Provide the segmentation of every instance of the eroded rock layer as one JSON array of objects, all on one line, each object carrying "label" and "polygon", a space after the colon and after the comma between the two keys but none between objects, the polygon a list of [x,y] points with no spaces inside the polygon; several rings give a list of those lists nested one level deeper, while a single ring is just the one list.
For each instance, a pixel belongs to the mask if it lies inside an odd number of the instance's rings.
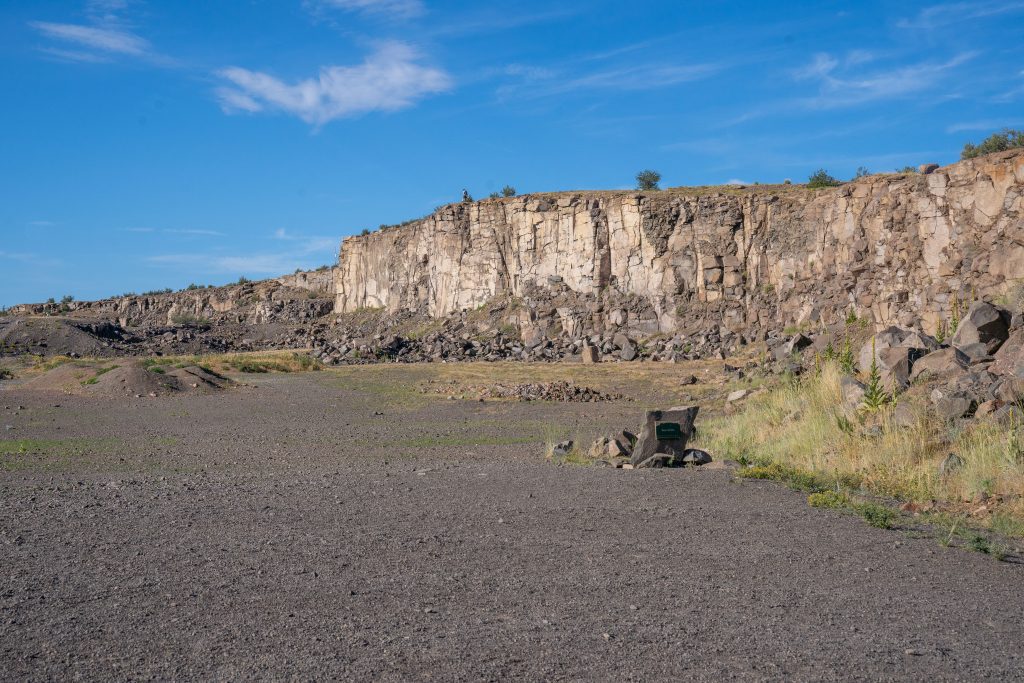
[{"label": "eroded rock layer", "polygon": [[752,337],[793,324],[839,321],[852,311],[881,325],[920,326],[931,332],[948,316],[956,298],[996,297],[1024,278],[1024,153],[1015,151],[965,161],[924,174],[873,175],[830,189],[779,186],[669,190],[655,193],[604,192],[544,194],[448,205],[423,219],[344,240],[335,277],[336,313],[368,308],[417,311],[437,317],[480,306],[497,296],[530,298],[542,290],[573,302],[558,309],[563,334],[576,336],[624,328],[640,334],[718,327]]}]

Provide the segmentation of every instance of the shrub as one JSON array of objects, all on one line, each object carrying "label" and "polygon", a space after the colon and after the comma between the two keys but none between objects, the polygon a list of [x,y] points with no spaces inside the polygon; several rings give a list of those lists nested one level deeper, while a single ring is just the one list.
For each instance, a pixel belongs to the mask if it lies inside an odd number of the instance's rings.
[{"label": "shrub", "polygon": [[516,196],[517,192],[515,188],[509,185],[506,185],[502,188],[501,193],[503,197],[512,197]]},{"label": "shrub", "polygon": [[918,170],[914,167],[909,165],[903,167],[897,171],[898,173],[909,174],[916,174]]},{"label": "shrub", "polygon": [[643,191],[654,191],[660,189],[658,184],[661,179],[661,173],[648,169],[640,172],[636,175],[637,189]]},{"label": "shrub", "polygon": [[233,284],[238,285],[243,285],[252,282],[251,280],[243,276],[242,276]]},{"label": "shrub", "polygon": [[366,236],[370,234],[370,230],[366,228],[365,228],[361,230],[360,235],[362,236]]},{"label": "shrub", "polygon": [[850,502],[849,498],[846,494],[831,490],[812,493],[808,498],[808,503],[811,507],[835,509],[843,509],[850,506]]},{"label": "shrub", "polygon": [[497,199],[501,197],[501,195],[497,192],[493,192],[488,195],[489,200],[490,199]]},{"label": "shrub", "polygon": [[885,529],[891,529],[896,519],[896,513],[891,509],[882,505],[870,503],[864,503],[856,506],[856,510],[865,520],[870,526]]},{"label": "shrub", "polygon": [[969,159],[988,154],[1016,148],[1024,147],[1024,132],[1007,128],[1001,131],[994,133],[977,145],[966,143],[963,148],[960,159]]},{"label": "shrub", "polygon": [[62,297],[61,302],[62,304],[66,304],[70,303],[74,301],[74,296],[70,295],[66,295]]},{"label": "shrub", "polygon": [[855,174],[854,179],[862,178],[870,175],[870,171],[864,166],[857,167]]},{"label": "shrub", "polygon": [[833,187],[841,184],[839,180],[830,175],[824,168],[817,170],[809,176],[807,187],[814,188]]},{"label": "shrub", "polygon": [[9,379],[13,378],[12,372],[8,369],[4,368],[0,368],[0,380]]}]

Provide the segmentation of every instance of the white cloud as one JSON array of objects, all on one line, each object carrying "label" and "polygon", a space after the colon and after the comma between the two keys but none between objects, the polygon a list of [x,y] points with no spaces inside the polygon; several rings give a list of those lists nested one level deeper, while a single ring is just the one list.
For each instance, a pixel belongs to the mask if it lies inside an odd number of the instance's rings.
[{"label": "white cloud", "polygon": [[[31,26],[49,38],[105,53],[132,56],[141,56],[149,53],[150,45],[145,39],[122,29],[79,25],[42,22],[31,22]],[[95,60],[96,56],[90,53],[67,53],[70,54],[83,54]]]},{"label": "white cloud", "polygon": [[996,120],[992,119],[969,122],[964,122],[950,125],[945,129],[946,133],[953,133],[969,131],[997,131],[1009,127],[1022,124],[1022,120],[1009,121],[1005,120]]},{"label": "white cloud", "polygon": [[216,93],[225,112],[282,111],[296,116],[306,122],[319,127],[335,119],[375,111],[393,111],[409,107],[427,95],[443,92],[452,87],[451,77],[442,70],[419,63],[419,55],[407,44],[393,42],[382,45],[361,64],[354,66],[324,66],[318,76],[290,84],[266,73],[235,67],[220,70],[219,75],[232,84],[218,89]]},{"label": "white cloud", "polygon": [[986,18],[1016,12],[1024,11],[1024,3],[1018,0],[1014,1],[995,0],[989,1],[956,2],[935,5],[921,10],[916,17],[897,21],[897,27],[908,29],[932,30],[942,26],[952,25],[967,21]]},{"label": "white cloud", "polygon": [[422,0],[320,0],[320,6],[332,7],[348,11],[354,11],[369,14],[385,15],[388,17],[404,19],[422,15],[425,10]]},{"label": "white cloud", "polygon": [[897,98],[929,90],[940,82],[945,74],[973,58],[976,53],[962,53],[940,64],[928,62],[866,72],[858,69],[855,75],[845,76],[839,66],[839,61],[827,54],[817,54],[808,66],[794,71],[793,75],[796,80],[819,80],[820,91],[817,96],[802,99],[799,104],[812,109],[824,109],[857,105],[878,100]]}]

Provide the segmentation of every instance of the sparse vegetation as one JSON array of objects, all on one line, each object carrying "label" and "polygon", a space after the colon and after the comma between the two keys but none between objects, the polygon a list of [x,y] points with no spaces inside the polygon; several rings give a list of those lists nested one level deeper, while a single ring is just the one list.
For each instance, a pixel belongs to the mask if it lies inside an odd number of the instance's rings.
[{"label": "sparse vegetation", "polygon": [[517,192],[515,188],[509,185],[505,185],[501,191],[501,195],[507,198],[516,196]]},{"label": "sparse vegetation", "polygon": [[655,191],[660,189],[659,184],[662,177],[660,173],[653,170],[647,169],[640,172],[636,175],[636,186],[639,191]]},{"label": "sparse vegetation", "polygon": [[230,284],[237,285],[244,285],[252,282],[252,281],[244,276],[242,276],[235,282]]},{"label": "sparse vegetation", "polygon": [[870,171],[864,166],[861,166],[857,168],[853,179],[859,179],[870,175]]},{"label": "sparse vegetation", "polygon": [[969,159],[992,153],[1004,151],[1011,149],[1024,147],[1024,131],[1006,128],[991,135],[978,144],[966,143],[961,153],[961,159]]},{"label": "sparse vegetation", "polygon": [[832,176],[824,169],[819,169],[810,175],[808,180],[807,187],[812,188],[821,188],[838,186],[842,183]]},{"label": "sparse vegetation", "polygon": [[200,327],[207,328],[211,326],[211,322],[209,319],[185,313],[180,313],[172,316],[170,322],[174,325],[181,326]]},{"label": "sparse vegetation", "polygon": [[[723,457],[749,464],[740,475],[801,483],[796,488],[807,490],[803,472],[818,478],[818,492],[835,488],[835,482],[848,482],[869,493],[905,501],[952,506],[986,497],[1001,500],[999,510],[1007,519],[1024,520],[1024,436],[1019,425],[1005,425],[993,420],[980,421],[952,433],[928,415],[923,406],[901,397],[912,416],[895,423],[891,401],[882,402],[877,411],[846,419],[841,410],[840,369],[836,363],[826,363],[818,373],[793,380],[750,400],[739,413],[706,422],[697,444]],[[963,460],[963,466],[941,477],[938,464],[952,451]],[[1024,522],[1016,527],[1004,521],[1003,526],[1024,533]]]}]

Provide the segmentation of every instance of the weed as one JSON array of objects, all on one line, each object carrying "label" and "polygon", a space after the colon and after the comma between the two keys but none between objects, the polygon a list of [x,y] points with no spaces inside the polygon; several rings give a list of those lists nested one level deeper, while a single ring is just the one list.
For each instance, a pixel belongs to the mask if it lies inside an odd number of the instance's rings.
[{"label": "weed", "polygon": [[810,494],[808,498],[808,504],[812,507],[834,509],[845,509],[850,507],[850,499],[845,493],[829,490]]},{"label": "weed", "polygon": [[864,519],[870,526],[883,529],[892,529],[897,518],[896,512],[890,508],[885,506],[873,503],[860,503],[854,508]]}]

